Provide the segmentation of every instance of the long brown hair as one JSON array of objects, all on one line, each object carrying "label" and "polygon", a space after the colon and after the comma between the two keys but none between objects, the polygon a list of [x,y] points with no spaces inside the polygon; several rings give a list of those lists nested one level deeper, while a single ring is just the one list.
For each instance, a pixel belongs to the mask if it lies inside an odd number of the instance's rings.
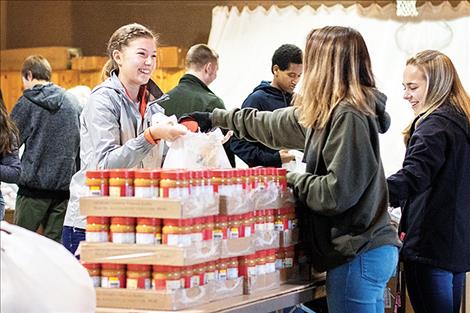
[{"label": "long brown hair", "polygon": [[107,45],[107,54],[109,59],[104,66],[101,73],[101,79],[104,80],[109,77],[112,70],[118,70],[118,64],[114,60],[112,55],[114,50],[122,51],[123,47],[128,46],[131,41],[135,39],[142,38],[147,38],[154,39],[156,46],[158,42],[158,36],[146,27],[140,24],[136,23],[131,23],[133,24],[128,24],[121,27],[114,32],[110,38]]},{"label": "long brown hair", "polygon": [[8,115],[3,99],[2,94],[0,89],[0,156],[7,154],[12,152],[14,148],[18,145],[19,140],[18,131],[17,127]]},{"label": "long brown hair", "polygon": [[375,82],[371,68],[371,63],[367,47],[361,34],[352,28],[335,26],[329,26],[318,29],[314,29],[308,34],[306,44],[303,62],[303,81],[299,92],[294,99],[294,105],[301,109],[300,122],[304,127],[322,128],[326,125],[332,112],[340,102],[345,101],[360,111],[368,115],[375,114],[375,105],[371,89],[375,87]]},{"label": "long brown hair", "polygon": [[[426,94],[423,109],[419,112],[420,116],[415,123],[415,127],[423,120],[442,105],[447,104],[452,106],[465,115],[470,123],[470,97],[463,87],[457,72],[450,58],[441,52],[434,50],[423,50],[407,60],[406,65],[413,65],[422,71],[426,79]],[[411,133],[412,123],[403,131],[405,143],[408,143]]]}]

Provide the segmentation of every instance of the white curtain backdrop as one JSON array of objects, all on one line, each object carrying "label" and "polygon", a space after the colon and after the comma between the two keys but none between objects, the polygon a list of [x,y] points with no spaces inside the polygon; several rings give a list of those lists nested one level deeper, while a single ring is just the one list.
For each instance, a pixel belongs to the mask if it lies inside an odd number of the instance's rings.
[{"label": "white curtain backdrop", "polygon": [[273,6],[268,9],[261,7],[251,10],[246,7],[240,11],[235,7],[214,7],[212,25],[208,44],[220,54],[218,77],[210,87],[219,96],[223,99],[228,109],[240,106],[246,97],[261,80],[271,80],[271,58],[275,49],[285,43],[295,44],[304,50],[306,34],[312,29],[329,25],[349,26],[360,31],[366,41],[372,61],[373,69],[378,87],[388,96],[387,110],[392,118],[392,125],[388,132],[381,136],[381,148],[386,174],[390,175],[400,168],[403,160],[405,148],[403,142],[401,132],[413,118],[413,113],[408,103],[403,98],[402,75],[406,59],[417,52],[426,49],[437,49],[448,55],[452,60],[467,91],[470,92],[470,3],[464,1],[454,8],[447,1],[436,7],[428,3],[418,8],[420,15],[415,18],[396,18],[394,5],[390,4],[384,7],[374,4],[366,8],[359,5],[353,5],[346,8],[340,5],[329,7],[321,5],[317,10],[307,5],[299,9],[292,6],[281,8]]}]

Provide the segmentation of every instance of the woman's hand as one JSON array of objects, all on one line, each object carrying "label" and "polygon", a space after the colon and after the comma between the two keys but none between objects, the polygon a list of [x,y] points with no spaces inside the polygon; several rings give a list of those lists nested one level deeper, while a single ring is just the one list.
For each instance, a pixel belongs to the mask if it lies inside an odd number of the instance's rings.
[{"label": "woman's hand", "polygon": [[179,124],[165,123],[160,123],[162,124],[155,125],[150,127],[149,129],[150,133],[155,140],[159,140],[161,139],[169,141],[173,141],[182,136],[188,133],[188,129],[184,126]]}]

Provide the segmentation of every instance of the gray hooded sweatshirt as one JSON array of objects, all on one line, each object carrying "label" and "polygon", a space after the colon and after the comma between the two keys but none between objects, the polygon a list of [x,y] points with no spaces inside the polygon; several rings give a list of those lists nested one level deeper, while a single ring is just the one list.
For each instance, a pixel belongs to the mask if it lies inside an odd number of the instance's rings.
[{"label": "gray hooded sweatshirt", "polygon": [[19,129],[20,137],[20,146],[24,144],[24,152],[21,158],[22,173],[18,183],[19,189],[18,194],[30,197],[37,198],[68,199],[69,195],[69,186],[71,179],[77,168],[79,153],[79,133],[80,127],[79,123],[80,109],[77,99],[62,88],[52,83],[37,85],[30,89],[25,90],[12,111],[11,116]]}]

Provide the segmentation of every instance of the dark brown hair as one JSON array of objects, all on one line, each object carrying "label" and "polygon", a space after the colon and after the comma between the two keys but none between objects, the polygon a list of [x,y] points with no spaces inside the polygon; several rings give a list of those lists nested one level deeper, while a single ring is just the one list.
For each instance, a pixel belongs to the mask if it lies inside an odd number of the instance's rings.
[{"label": "dark brown hair", "polygon": [[0,156],[9,153],[11,153],[16,146],[19,141],[18,130],[16,126],[13,122],[8,115],[3,99],[2,94],[0,89]]},{"label": "dark brown hair", "polygon": [[26,79],[29,73],[31,73],[33,79],[41,80],[50,81],[51,77],[52,70],[50,65],[46,58],[40,55],[32,55],[27,57],[23,63],[21,71],[21,75]]}]

